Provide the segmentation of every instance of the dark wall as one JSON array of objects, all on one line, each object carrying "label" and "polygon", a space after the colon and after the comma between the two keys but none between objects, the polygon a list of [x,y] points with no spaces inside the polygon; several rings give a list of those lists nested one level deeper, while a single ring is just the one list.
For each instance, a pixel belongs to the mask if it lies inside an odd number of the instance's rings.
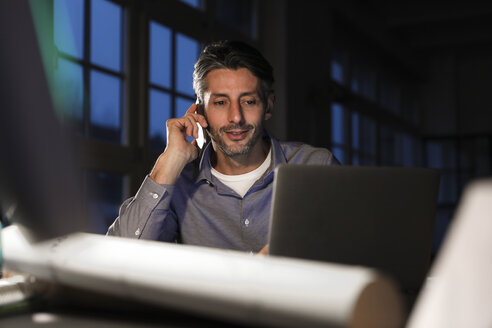
[{"label": "dark wall", "polygon": [[[396,12],[402,15],[402,9],[385,1],[345,1],[341,4],[328,1],[297,1],[263,0],[260,7],[260,45],[274,64],[281,63],[275,72],[286,84],[282,86],[276,115],[280,117],[277,124],[272,124],[277,134],[289,139],[304,141],[323,146],[329,143],[326,126],[329,121],[329,108],[334,92],[329,83],[331,51],[334,38],[339,38],[343,30],[334,27],[334,17],[343,17],[347,25],[365,42],[385,56],[392,59],[406,71],[411,79],[419,78],[417,85],[420,120],[418,126],[422,136],[474,134],[492,134],[492,100],[489,89],[492,81],[492,40],[476,38],[470,36],[468,45],[466,31],[461,34],[455,45],[451,36],[444,39],[450,44],[443,44],[442,35],[435,32],[447,29],[445,24],[454,24],[455,29],[461,28],[462,20],[439,22],[438,17],[446,17],[447,6],[440,8],[440,15],[431,16],[423,10],[422,17],[411,16],[413,26],[408,27],[410,18],[391,17],[391,13]],[[425,19],[436,19],[426,35]],[[450,16],[455,15],[459,8],[449,6]],[[417,36],[426,41],[424,47],[418,44]],[[386,59],[381,56],[380,60],[384,63]],[[417,7],[412,14],[417,15]]]}]

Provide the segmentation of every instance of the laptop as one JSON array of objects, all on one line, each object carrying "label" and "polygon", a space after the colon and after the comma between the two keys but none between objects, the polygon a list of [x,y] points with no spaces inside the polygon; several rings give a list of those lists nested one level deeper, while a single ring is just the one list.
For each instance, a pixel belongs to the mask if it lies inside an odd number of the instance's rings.
[{"label": "laptop", "polygon": [[276,169],[274,185],[269,247],[270,254],[275,255],[371,267],[389,274],[395,279],[406,294],[416,294],[424,281],[430,262],[434,220],[436,210],[439,180],[438,170],[419,168],[397,168],[298,165],[282,165]]}]

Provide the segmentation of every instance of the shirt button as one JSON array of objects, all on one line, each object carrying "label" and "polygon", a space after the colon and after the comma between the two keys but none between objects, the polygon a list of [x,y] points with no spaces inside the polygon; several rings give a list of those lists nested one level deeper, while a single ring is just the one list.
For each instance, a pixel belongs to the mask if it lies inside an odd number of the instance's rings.
[{"label": "shirt button", "polygon": [[153,197],[152,198],[156,199],[160,196],[156,193],[151,193],[149,194]]},{"label": "shirt button", "polygon": [[135,235],[138,236],[142,233],[141,232],[139,228],[135,231]]},{"label": "shirt button", "polygon": [[245,219],[244,224],[245,222],[246,227],[247,225],[248,227],[250,222],[249,219]]}]

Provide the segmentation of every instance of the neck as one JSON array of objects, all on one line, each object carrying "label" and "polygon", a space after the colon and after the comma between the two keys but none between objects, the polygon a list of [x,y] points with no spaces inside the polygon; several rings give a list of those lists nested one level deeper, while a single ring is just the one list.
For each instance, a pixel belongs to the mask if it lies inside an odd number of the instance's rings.
[{"label": "neck", "polygon": [[238,175],[250,172],[257,168],[263,163],[267,156],[270,149],[270,142],[262,138],[249,153],[244,155],[239,155],[231,157],[224,154],[218,149],[214,149],[211,155],[212,165],[218,172],[228,175]]}]

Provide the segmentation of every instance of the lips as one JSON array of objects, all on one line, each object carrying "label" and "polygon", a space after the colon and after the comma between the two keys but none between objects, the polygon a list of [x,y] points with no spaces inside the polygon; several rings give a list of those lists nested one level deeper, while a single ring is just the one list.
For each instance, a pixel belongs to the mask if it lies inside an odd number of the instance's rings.
[{"label": "lips", "polygon": [[229,131],[225,131],[225,133],[228,137],[230,140],[237,141],[243,140],[247,135],[249,131],[250,130],[233,130]]}]

